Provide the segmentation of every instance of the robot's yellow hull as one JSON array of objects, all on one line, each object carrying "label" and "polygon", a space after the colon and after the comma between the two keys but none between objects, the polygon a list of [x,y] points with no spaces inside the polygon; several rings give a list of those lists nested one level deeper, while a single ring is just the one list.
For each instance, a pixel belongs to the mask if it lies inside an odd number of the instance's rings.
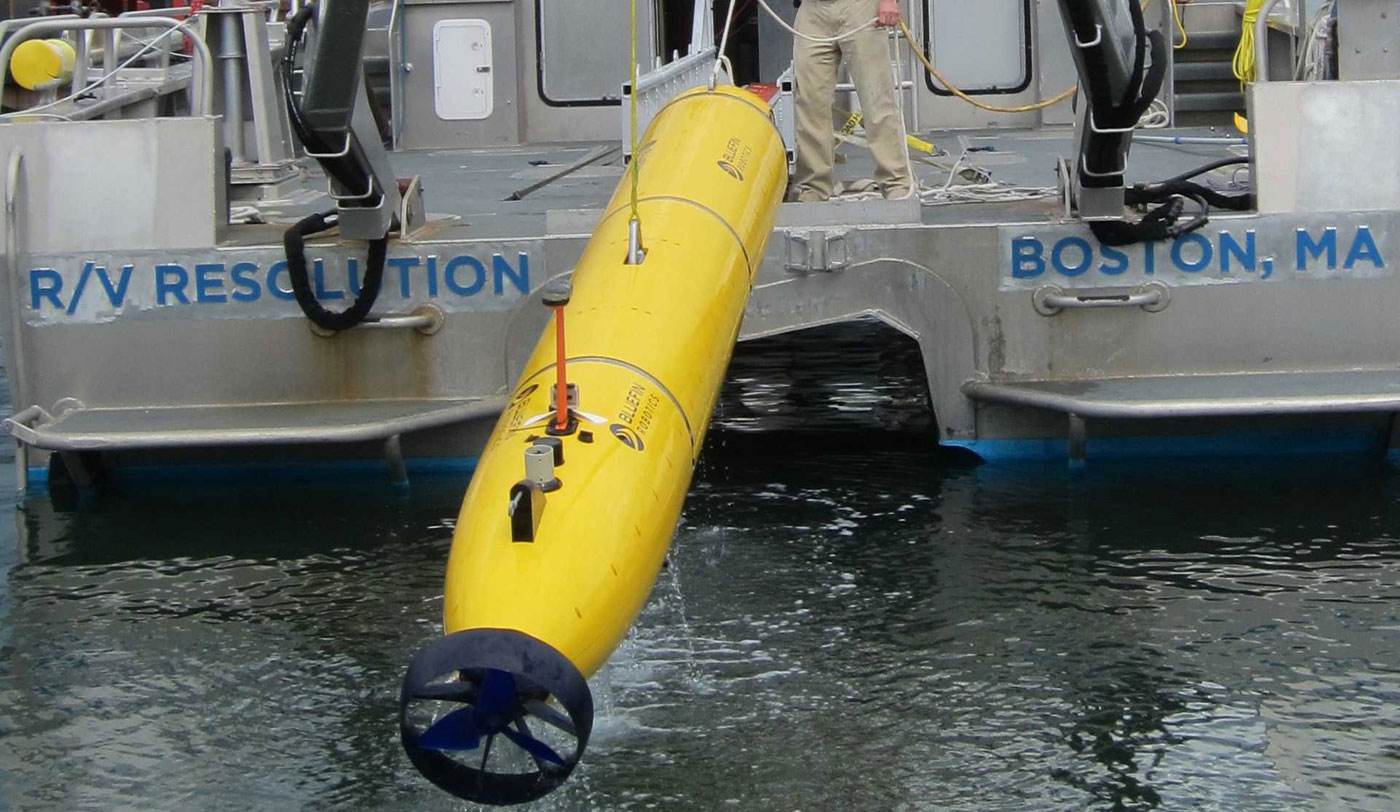
[{"label": "robot's yellow hull", "polygon": [[[682,94],[656,116],[637,151],[639,212],[646,260],[628,265],[630,177],[624,178],[572,276],[572,296],[565,309],[568,382],[577,387],[576,428],[559,436],[563,460],[530,525],[529,541],[522,541],[512,510],[513,489],[526,478],[525,453],[547,436],[556,371],[554,326],[545,330],[483,454],[458,518],[446,576],[444,622],[449,638],[478,641],[472,645],[529,648],[517,658],[523,668],[590,675],[608,659],[640,611],[664,560],[740,324],[744,308],[786,185],[786,152],[765,103],[740,89],[724,87]],[[565,701],[549,678],[522,674],[520,681]],[[476,666],[511,671],[509,664]]]},{"label": "robot's yellow hull", "polygon": [[447,633],[474,628],[518,629],[557,649],[587,677],[606,661],[638,613],[662,564],[734,343],[753,278],[785,187],[786,161],[782,144],[762,102],[743,91],[727,88],[680,97],[657,118],[640,147],[639,211],[647,257],[641,265],[628,265],[629,186],[625,177],[573,275],[573,296],[566,308],[567,378],[577,386],[581,423],[576,434],[564,438],[564,463],[556,470],[563,487],[547,496],[536,542],[513,543],[507,509],[511,487],[524,476],[523,453],[547,426],[530,420],[549,413],[555,374],[555,345],[552,329],[542,337],[482,457],[458,518],[446,579],[444,623]]}]

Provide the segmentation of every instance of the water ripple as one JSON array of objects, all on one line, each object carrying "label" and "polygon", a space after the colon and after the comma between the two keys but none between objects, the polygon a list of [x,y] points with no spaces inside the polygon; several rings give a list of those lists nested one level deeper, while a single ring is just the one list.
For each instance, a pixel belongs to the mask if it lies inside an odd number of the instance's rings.
[{"label": "water ripple", "polygon": [[[1058,468],[967,467],[911,452],[745,456],[719,444],[707,451],[670,559],[636,626],[592,685],[600,712],[589,754],[571,782],[540,805],[546,809],[1259,809],[1397,809],[1400,804],[1400,609],[1400,476],[1328,466],[1093,467],[1074,476]],[[8,808],[277,809],[453,809],[461,807],[419,778],[399,752],[395,719],[398,678],[412,651],[437,632],[443,568],[461,486],[454,482],[396,503],[379,492],[155,491],[64,514],[36,504],[18,517],[0,610],[0,803]]]}]

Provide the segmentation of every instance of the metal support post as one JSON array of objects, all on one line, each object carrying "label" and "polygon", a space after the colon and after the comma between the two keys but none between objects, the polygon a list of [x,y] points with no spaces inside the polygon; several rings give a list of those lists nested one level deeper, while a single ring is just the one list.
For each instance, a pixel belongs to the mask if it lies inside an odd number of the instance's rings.
[{"label": "metal support post", "polygon": [[1087,440],[1086,424],[1084,418],[1079,415],[1071,413],[1068,417],[1068,453],[1069,461],[1072,466],[1083,465],[1085,458]]},{"label": "metal support post", "polygon": [[245,163],[243,99],[243,82],[244,66],[242,42],[242,28],[238,13],[229,13],[218,16],[220,37],[218,58],[223,80],[224,95],[225,141],[235,164]]},{"label": "metal support post", "polygon": [[401,446],[401,435],[393,434],[384,441],[384,452],[386,468],[391,483],[397,486],[408,486],[408,476]]}]

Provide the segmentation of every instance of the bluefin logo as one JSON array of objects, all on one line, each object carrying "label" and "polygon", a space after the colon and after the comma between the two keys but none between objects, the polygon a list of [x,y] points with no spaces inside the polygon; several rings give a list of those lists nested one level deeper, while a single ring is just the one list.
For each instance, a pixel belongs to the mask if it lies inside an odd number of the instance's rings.
[{"label": "bluefin logo", "polygon": [[644,444],[641,438],[634,430],[627,426],[617,423],[610,424],[610,431],[621,443],[634,450],[641,452],[644,448]]},{"label": "bluefin logo", "polygon": [[743,181],[744,177],[743,173],[747,166],[753,150],[744,144],[738,137],[730,137],[727,142],[720,158],[717,162],[719,168],[736,180]]}]

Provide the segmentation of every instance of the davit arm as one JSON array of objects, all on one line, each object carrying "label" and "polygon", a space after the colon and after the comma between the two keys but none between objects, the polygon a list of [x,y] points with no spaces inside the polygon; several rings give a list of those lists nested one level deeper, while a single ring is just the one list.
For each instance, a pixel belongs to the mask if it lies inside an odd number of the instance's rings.
[{"label": "davit arm", "polygon": [[[370,0],[321,0],[306,5],[287,22],[287,47],[279,71],[292,128],[308,156],[315,158],[326,173],[336,207],[333,211],[309,216],[288,230],[284,239],[293,291],[304,313],[321,328],[337,332],[354,326],[365,318],[377,297],[382,279],[389,231],[398,226],[401,194],[370,110],[361,61]],[[368,258],[359,296],[347,310],[337,313],[325,309],[316,299],[308,280],[304,250],[304,238],[339,225],[341,237],[369,241]],[[315,40],[304,66],[304,92],[296,92],[296,62],[304,40]]]},{"label": "davit arm", "polygon": [[[1223,196],[1188,180],[1198,172],[1154,184],[1125,185],[1127,160],[1137,122],[1160,93],[1168,66],[1168,45],[1161,32],[1147,30],[1140,0],[1058,0],[1079,77],[1079,106],[1076,133],[1077,152],[1067,183],[1079,214],[1100,241],[1111,246],[1176,237],[1205,225],[1210,205],[1232,209],[1249,208],[1250,196]],[[1125,205],[1154,206],[1137,223],[1126,219]],[[1196,204],[1198,212],[1184,223],[1179,221],[1188,200]]]}]

